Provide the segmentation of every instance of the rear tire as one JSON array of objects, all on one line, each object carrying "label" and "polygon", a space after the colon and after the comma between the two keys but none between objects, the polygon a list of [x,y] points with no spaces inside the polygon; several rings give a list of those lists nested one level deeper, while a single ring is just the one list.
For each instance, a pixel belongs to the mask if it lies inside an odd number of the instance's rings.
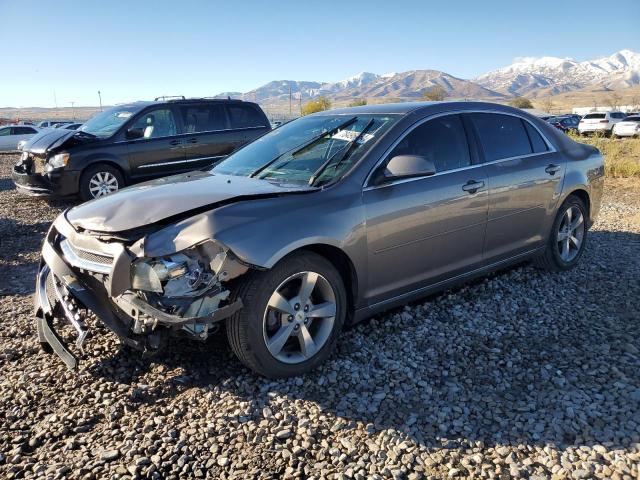
[{"label": "rear tire", "polygon": [[81,176],[80,183],[80,196],[83,201],[86,201],[113,193],[114,193],[125,186],[124,178],[119,169],[107,164],[95,164],[86,169]]},{"label": "rear tire", "polygon": [[[313,252],[300,252],[284,258],[270,270],[250,272],[244,277],[234,293],[235,297],[241,299],[245,306],[227,321],[226,327],[229,344],[240,361],[256,373],[271,378],[279,378],[299,375],[308,372],[324,361],[332,352],[345,320],[347,309],[347,296],[341,276],[329,261]],[[305,295],[305,285],[312,285],[309,296]],[[310,273],[314,281],[306,282]],[[335,302],[332,311],[331,300]],[[325,316],[327,305],[329,314]]]},{"label": "rear tire", "polygon": [[551,271],[564,271],[575,267],[583,254],[586,243],[588,230],[587,225],[588,218],[586,208],[581,199],[571,194],[558,210],[544,253],[534,259],[534,265],[540,268]]}]

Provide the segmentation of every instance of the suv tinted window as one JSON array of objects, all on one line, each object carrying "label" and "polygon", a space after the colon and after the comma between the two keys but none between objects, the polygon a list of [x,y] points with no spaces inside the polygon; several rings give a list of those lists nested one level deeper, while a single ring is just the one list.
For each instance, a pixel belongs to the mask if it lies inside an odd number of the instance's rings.
[{"label": "suv tinted window", "polygon": [[[523,121],[534,153],[539,153],[543,152],[548,151],[548,147],[542,137],[536,129],[527,121]],[[573,121],[570,119],[563,119],[560,123],[565,126]]]},{"label": "suv tinted window", "polygon": [[401,140],[389,155],[388,160],[398,155],[420,155],[430,160],[434,163],[437,173],[471,165],[469,149],[464,128],[459,115],[449,115],[430,120],[417,127]]},{"label": "suv tinted window", "polygon": [[509,115],[488,113],[473,113],[471,116],[478,132],[483,148],[486,162],[529,154],[533,152],[529,139],[522,121],[519,117]]},{"label": "suv tinted window", "polygon": [[0,136],[5,136],[10,135],[11,131],[11,129],[10,127],[6,127],[4,128],[0,128]]},{"label": "suv tinted window", "polygon": [[583,119],[605,119],[606,115],[607,114],[601,113],[595,113],[591,114],[588,114],[583,117]]},{"label": "suv tinted window", "polygon": [[155,138],[176,135],[177,131],[175,120],[172,110],[168,108],[160,108],[148,112],[144,114],[134,122],[131,128],[139,128],[144,129],[144,133],[143,138]]},{"label": "suv tinted window", "polygon": [[228,108],[231,124],[231,128],[245,128],[262,126],[266,126],[263,117],[252,107],[248,105],[229,105]]},{"label": "suv tinted window", "polygon": [[194,133],[227,129],[227,123],[226,114],[223,106],[214,104],[190,105],[179,106],[185,128],[185,133]]}]

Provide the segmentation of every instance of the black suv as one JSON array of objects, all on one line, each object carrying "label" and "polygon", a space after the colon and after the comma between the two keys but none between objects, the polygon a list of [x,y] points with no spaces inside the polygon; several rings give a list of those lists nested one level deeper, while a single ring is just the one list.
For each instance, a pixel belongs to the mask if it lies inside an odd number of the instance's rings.
[{"label": "black suv", "polygon": [[113,107],[93,117],[76,131],[62,129],[46,130],[35,136],[24,146],[21,158],[14,168],[12,178],[19,191],[33,195],[79,195],[84,201],[112,193],[126,185],[153,178],[210,167],[236,149],[271,130],[269,120],[257,104],[236,100],[202,99],[185,99],[167,100],[158,98],[153,102],[139,102]]}]

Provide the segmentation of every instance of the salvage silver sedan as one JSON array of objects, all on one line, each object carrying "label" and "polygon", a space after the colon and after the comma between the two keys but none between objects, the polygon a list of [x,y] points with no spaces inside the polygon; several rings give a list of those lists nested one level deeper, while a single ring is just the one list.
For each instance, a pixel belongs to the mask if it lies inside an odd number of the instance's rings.
[{"label": "salvage silver sedan", "polygon": [[[528,259],[551,271],[574,268],[584,251],[588,229],[598,213],[603,185],[603,158],[596,148],[574,142],[550,125],[520,110],[490,103],[437,103],[377,105],[323,112],[288,123],[234,153],[212,169],[151,181],[68,210],[58,217],[45,237],[37,283],[36,306],[39,339],[46,351],[57,353],[70,368],[77,366],[77,351],[90,331],[89,312],[118,335],[125,344],[149,353],[159,351],[171,336],[201,341],[224,327],[231,347],[243,364],[268,377],[296,376],[315,367],[330,355],[343,326],[496,269]],[[77,333],[76,347],[67,345],[58,333],[62,323],[70,323]]]}]

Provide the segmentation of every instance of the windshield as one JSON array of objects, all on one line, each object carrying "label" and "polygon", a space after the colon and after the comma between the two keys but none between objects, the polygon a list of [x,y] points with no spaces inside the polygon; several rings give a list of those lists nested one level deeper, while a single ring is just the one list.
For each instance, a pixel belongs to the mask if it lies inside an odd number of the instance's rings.
[{"label": "windshield", "polygon": [[139,110],[139,108],[131,107],[113,107],[93,117],[85,123],[78,130],[95,136],[101,138],[106,138],[112,135],[133,115]]},{"label": "windshield", "polygon": [[280,183],[307,184],[322,185],[336,180],[363,156],[373,143],[373,139],[378,137],[394,123],[397,117],[389,115],[323,115],[304,117],[286,124],[262,137],[233,154],[212,169],[213,173],[241,176],[252,176]]}]

